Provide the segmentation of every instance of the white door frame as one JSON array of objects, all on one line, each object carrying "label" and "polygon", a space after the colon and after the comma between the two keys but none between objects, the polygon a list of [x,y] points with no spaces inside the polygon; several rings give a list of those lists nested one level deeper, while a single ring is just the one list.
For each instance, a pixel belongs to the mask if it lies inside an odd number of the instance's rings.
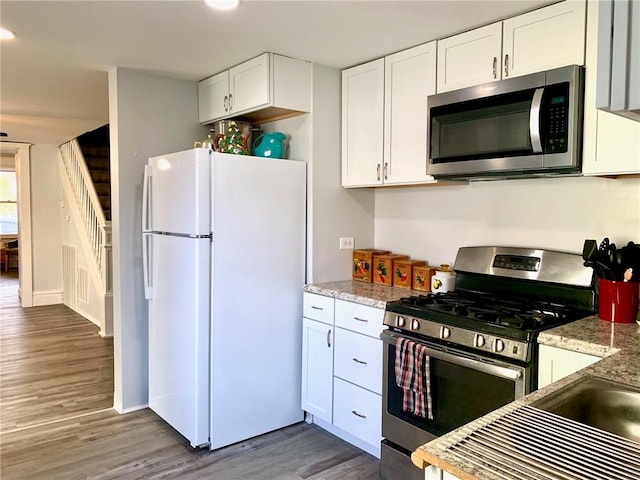
[{"label": "white door frame", "polygon": [[15,165],[18,194],[17,202],[18,206],[18,245],[19,293],[22,307],[33,307],[32,248],[31,198],[30,159],[30,143],[2,142],[0,148],[2,153],[15,154]]}]

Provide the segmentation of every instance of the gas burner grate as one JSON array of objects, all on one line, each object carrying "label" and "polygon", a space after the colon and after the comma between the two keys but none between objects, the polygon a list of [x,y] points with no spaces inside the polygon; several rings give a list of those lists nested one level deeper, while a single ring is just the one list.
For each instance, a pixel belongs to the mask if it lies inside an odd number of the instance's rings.
[{"label": "gas burner grate", "polygon": [[470,319],[475,321],[518,330],[537,329],[566,322],[580,317],[577,312],[560,305],[542,301],[535,301],[524,299],[503,298],[487,294],[459,291],[442,293],[404,297],[399,300],[400,304],[411,308],[417,317],[423,312],[425,316],[430,312],[440,312]]}]

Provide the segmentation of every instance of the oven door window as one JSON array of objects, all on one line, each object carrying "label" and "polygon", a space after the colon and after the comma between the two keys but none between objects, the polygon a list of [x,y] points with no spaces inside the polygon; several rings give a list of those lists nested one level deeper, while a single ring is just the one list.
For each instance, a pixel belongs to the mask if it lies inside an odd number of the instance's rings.
[{"label": "oven door window", "polygon": [[497,96],[431,108],[431,143],[430,155],[433,163],[442,163],[489,158],[500,156],[514,156],[529,155],[533,153],[530,131],[530,114],[534,90],[527,90]]},{"label": "oven door window", "polygon": [[396,385],[394,368],[395,360],[395,345],[387,344],[389,359],[387,366],[388,384],[387,407],[388,413],[437,436],[444,434],[515,400],[516,386],[514,381],[435,358],[430,356],[430,379],[433,419],[431,420],[403,411],[403,390]]}]

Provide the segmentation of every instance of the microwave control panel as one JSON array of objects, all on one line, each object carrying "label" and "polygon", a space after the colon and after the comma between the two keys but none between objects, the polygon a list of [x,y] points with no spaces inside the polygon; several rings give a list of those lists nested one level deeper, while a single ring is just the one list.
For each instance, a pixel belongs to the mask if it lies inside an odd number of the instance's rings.
[{"label": "microwave control panel", "polygon": [[542,135],[543,149],[544,153],[562,153],[567,152],[569,137],[568,139],[569,97],[569,83],[562,83],[546,87],[542,99]]}]

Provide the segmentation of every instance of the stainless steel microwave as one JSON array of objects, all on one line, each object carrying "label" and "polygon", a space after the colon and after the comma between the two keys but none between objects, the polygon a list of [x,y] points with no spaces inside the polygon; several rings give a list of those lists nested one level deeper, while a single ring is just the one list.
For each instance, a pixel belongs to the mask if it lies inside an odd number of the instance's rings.
[{"label": "stainless steel microwave", "polygon": [[428,150],[427,173],[437,178],[491,179],[509,177],[540,176],[577,173],[581,171],[582,124],[584,93],[584,67],[573,65],[547,71],[434,95],[427,98],[428,120]]}]

